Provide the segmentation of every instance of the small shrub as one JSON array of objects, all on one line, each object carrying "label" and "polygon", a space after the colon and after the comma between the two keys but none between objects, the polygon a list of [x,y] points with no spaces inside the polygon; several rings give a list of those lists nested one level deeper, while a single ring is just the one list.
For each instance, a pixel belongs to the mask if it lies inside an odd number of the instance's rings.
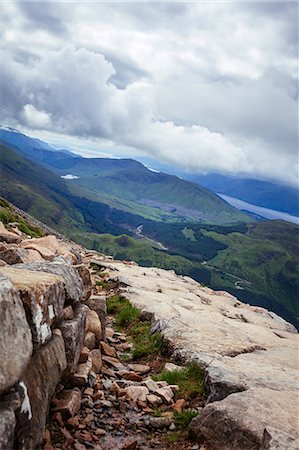
[{"label": "small shrub", "polygon": [[187,428],[189,425],[192,419],[198,415],[198,412],[193,410],[186,410],[179,412],[175,412],[173,416],[174,421],[176,426],[183,428]]}]

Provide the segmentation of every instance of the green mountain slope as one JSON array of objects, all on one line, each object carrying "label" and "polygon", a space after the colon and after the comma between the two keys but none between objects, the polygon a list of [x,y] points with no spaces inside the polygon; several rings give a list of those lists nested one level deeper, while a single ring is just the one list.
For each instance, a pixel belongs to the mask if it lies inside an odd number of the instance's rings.
[{"label": "green mountain slope", "polygon": [[[149,217],[151,208],[154,220],[158,209],[163,215],[163,219],[170,220],[174,218],[182,220],[184,218],[219,223],[231,223],[239,221],[250,222],[249,217],[231,206],[215,194],[193,183],[168,174],[152,172],[140,163],[131,159],[79,158],[67,158],[59,162],[59,172],[64,175],[71,174],[80,178],[68,181],[69,189],[77,193],[79,192],[78,186],[84,189],[89,198],[96,194],[100,196],[106,194],[119,201],[124,200],[130,203],[134,202],[136,213]],[[103,202],[105,197],[98,197]]]},{"label": "green mountain slope", "polygon": [[[69,184],[57,174],[40,165],[25,158],[19,153],[1,144],[0,148],[1,176],[1,195],[17,206],[69,237],[91,248],[111,254],[120,259],[131,259],[147,266],[155,266],[175,270],[180,274],[185,274],[215,289],[226,289],[242,300],[252,304],[263,306],[274,311],[298,326],[299,306],[298,302],[299,282],[299,226],[282,221],[272,221],[226,225],[211,224],[195,221],[176,221],[164,222],[143,217],[139,214],[134,214],[70,192]],[[121,236],[125,232],[128,236]]]}]

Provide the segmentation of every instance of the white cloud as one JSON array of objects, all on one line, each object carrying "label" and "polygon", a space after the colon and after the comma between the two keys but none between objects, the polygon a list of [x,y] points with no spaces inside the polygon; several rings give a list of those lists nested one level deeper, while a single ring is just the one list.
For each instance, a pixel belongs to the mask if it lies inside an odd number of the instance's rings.
[{"label": "white cloud", "polygon": [[[3,41],[5,64],[2,71],[3,103],[1,120],[14,126],[21,126],[61,134],[65,140],[69,136],[96,142],[107,144],[109,151],[117,148],[148,155],[192,171],[198,170],[232,172],[296,183],[298,172],[297,137],[297,51],[298,28],[296,17],[296,5],[278,3],[269,5],[252,3],[103,3],[25,3],[7,3],[3,4]],[[87,155],[94,154],[94,145]]]},{"label": "white cloud", "polygon": [[50,114],[49,114],[44,111],[39,111],[31,104],[25,104],[22,113],[26,125],[34,129],[42,129],[46,128],[50,125],[51,121]]}]

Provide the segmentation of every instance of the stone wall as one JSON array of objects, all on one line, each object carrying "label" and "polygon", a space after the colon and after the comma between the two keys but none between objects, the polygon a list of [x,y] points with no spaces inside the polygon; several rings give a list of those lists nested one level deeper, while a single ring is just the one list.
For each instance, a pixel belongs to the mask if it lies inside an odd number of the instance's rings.
[{"label": "stone wall", "polygon": [[1,223],[0,262],[0,317],[1,329],[0,352],[0,393],[1,397],[0,410],[0,450],[20,449],[25,450],[32,450],[41,445],[44,437],[46,423],[51,401],[59,383],[64,389],[61,394],[61,411],[72,416],[80,405],[81,393],[76,387],[94,382],[101,363],[101,345],[105,323],[106,306],[103,298],[94,296],[90,299],[91,291],[91,281],[88,267],[84,263],[84,250],[77,246],[73,246],[52,236],[36,239],[30,239],[21,233],[9,232]]}]

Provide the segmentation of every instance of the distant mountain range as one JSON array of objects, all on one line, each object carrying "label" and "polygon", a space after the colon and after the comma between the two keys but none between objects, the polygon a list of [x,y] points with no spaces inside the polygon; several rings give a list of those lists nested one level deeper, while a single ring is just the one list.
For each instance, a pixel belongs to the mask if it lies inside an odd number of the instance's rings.
[{"label": "distant mountain range", "polygon": [[[14,204],[77,242],[120,259],[132,259],[143,265],[174,269],[177,273],[187,275],[215,289],[225,289],[248,303],[266,307],[276,312],[298,326],[299,308],[297,298],[299,290],[299,227],[284,221],[253,221],[248,216],[233,208],[214,194],[189,181],[184,181],[172,175],[153,172],[134,160],[94,159],[82,158],[13,131],[5,130],[5,143],[1,132],[2,143],[0,147],[1,177],[0,194]],[[13,144],[7,144],[9,133],[14,137]],[[67,175],[78,177],[71,179],[60,178]]]},{"label": "distant mountain range", "polygon": [[231,176],[226,176],[219,174],[208,174],[206,175],[187,175],[186,178],[203,186],[204,186],[212,191],[242,200],[252,204],[266,208],[288,213],[299,217],[299,189],[280,184],[273,183],[254,179],[243,178],[239,178]]},{"label": "distant mountain range", "polygon": [[251,221],[250,217],[230,205],[218,196],[193,182],[183,180],[175,176],[151,171],[142,164],[134,160],[127,159],[84,158],[69,153],[64,150],[58,150],[39,140],[30,138],[13,129],[0,129],[0,140],[35,162],[41,162],[62,176],[69,176],[67,181],[69,190],[74,194],[105,203],[110,206],[149,218],[159,220],[180,220],[189,219],[218,223],[233,223],[239,221]]}]

